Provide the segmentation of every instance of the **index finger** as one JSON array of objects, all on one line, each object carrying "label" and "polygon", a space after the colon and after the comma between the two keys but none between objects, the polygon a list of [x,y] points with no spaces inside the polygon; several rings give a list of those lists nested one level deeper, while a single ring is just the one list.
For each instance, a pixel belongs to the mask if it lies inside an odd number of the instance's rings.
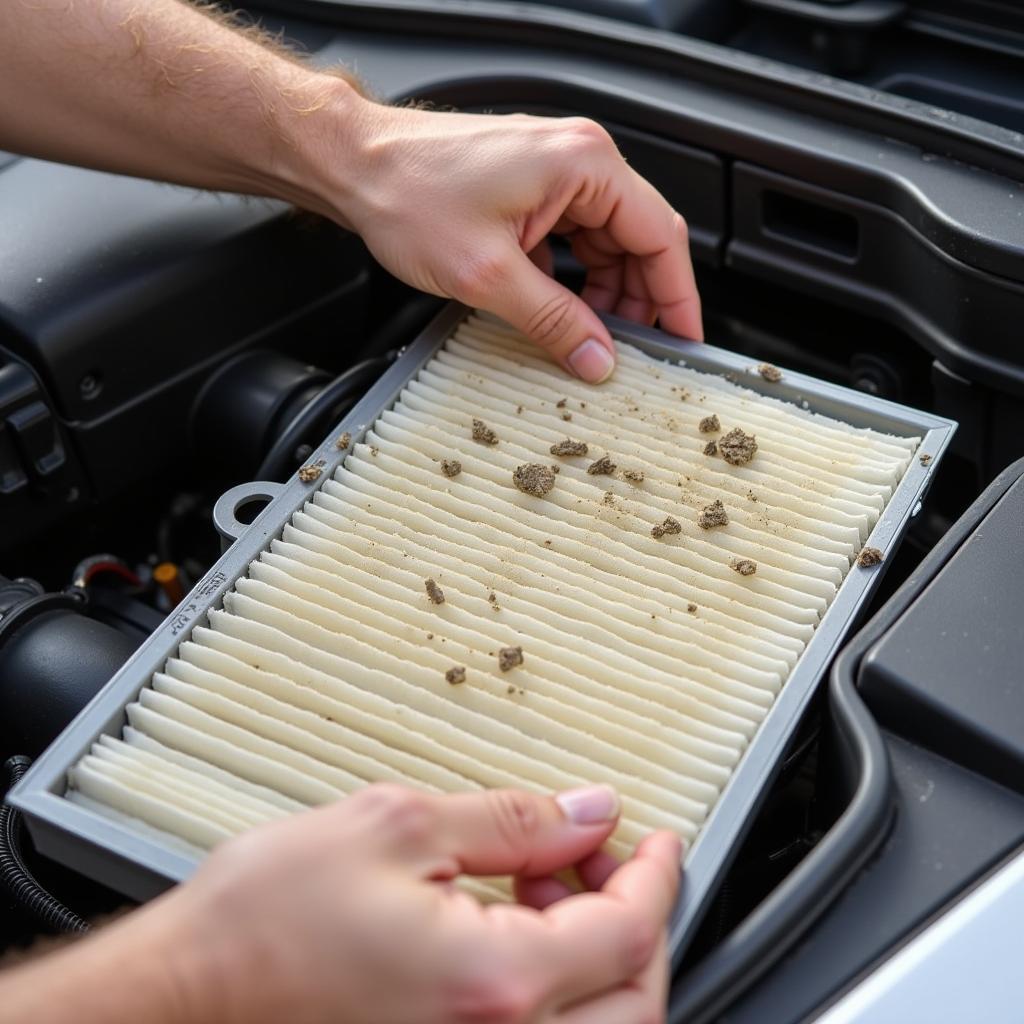
[{"label": "index finger", "polygon": [[595,196],[594,205],[576,200],[568,212],[572,219],[586,227],[603,227],[615,244],[638,259],[642,277],[663,328],[678,335],[696,340],[703,340],[701,306],[689,250],[688,230],[685,221],[649,183],[619,159],[612,171],[615,200],[602,218],[603,224],[594,223],[596,204],[602,201]]},{"label": "index finger", "polygon": [[544,975],[548,1001],[561,1008],[615,988],[641,973],[662,946],[666,926],[678,889],[681,843],[672,832],[658,832],[641,841],[633,857],[612,874],[600,893],[583,893],[560,900],[543,911],[546,941],[536,941],[533,947]]}]

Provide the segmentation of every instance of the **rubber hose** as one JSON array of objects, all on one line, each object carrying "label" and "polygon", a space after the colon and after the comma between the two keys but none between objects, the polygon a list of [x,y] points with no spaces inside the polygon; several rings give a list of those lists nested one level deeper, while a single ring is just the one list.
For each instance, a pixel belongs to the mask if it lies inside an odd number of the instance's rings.
[{"label": "rubber hose", "polygon": [[396,352],[390,352],[382,356],[371,358],[355,364],[343,372],[314,397],[295,416],[274,442],[254,476],[255,480],[278,480],[289,475],[293,470],[291,462],[296,447],[307,433],[322,416],[345,400],[358,396],[395,360]]},{"label": "rubber hose", "polygon": [[[36,880],[24,862],[21,851],[21,813],[5,804],[0,809],[0,887],[9,894],[15,905],[50,932],[70,934],[88,932],[90,925],[50,893]],[[23,777],[31,762],[26,756],[15,755],[4,763],[4,793]]]}]

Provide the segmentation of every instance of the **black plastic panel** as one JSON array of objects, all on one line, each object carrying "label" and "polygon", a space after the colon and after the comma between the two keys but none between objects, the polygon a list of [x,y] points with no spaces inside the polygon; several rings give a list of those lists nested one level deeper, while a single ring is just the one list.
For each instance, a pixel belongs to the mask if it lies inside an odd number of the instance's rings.
[{"label": "black plastic panel", "polygon": [[928,743],[930,748],[1024,793],[1024,477],[1007,493],[898,623],[866,656],[861,671],[861,691],[883,722],[891,722],[904,734]]},{"label": "black plastic panel", "polygon": [[351,278],[356,266],[350,241],[336,229],[299,225],[281,204],[207,193],[33,160],[20,160],[0,170],[0,267],[0,330],[5,343],[37,368],[64,419],[83,421],[99,419],[230,345],[262,330],[305,303],[329,293]]},{"label": "black plastic panel", "polygon": [[935,355],[943,355],[955,369],[969,352],[971,361],[994,363],[1021,349],[1021,330],[1016,318],[1024,307],[1024,285],[990,274],[981,274],[941,251],[901,217],[882,206],[743,163],[733,165],[733,235],[726,250],[729,266],[881,316],[914,334],[924,320],[931,326],[921,338]]}]

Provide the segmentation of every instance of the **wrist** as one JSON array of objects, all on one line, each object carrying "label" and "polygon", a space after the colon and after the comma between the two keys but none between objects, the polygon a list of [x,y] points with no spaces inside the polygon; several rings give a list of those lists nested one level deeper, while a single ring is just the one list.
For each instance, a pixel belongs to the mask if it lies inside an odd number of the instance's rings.
[{"label": "wrist", "polygon": [[369,138],[382,107],[365,97],[354,82],[344,77],[320,73],[301,72],[301,79],[282,92],[284,99],[276,118],[277,144],[269,167],[252,168],[261,181],[260,191],[331,219],[347,228],[355,228],[361,170]]}]

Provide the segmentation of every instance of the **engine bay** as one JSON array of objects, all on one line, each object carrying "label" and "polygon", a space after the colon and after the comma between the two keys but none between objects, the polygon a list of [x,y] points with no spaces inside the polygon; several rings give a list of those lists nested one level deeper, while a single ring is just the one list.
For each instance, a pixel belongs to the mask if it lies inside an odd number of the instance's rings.
[{"label": "engine bay", "polygon": [[[605,124],[629,160],[688,218],[708,341],[757,362],[771,363],[956,421],[960,425],[931,489],[861,621],[866,622],[928,571],[994,479],[1024,455],[1024,223],[1020,218],[1024,152],[1011,129],[942,115],[818,75],[819,63],[792,58],[797,29],[764,21],[775,4],[757,0],[755,18],[675,35],[541,7],[525,18],[495,3],[463,11],[441,4],[267,4],[266,19],[323,61],[354,61],[378,94],[470,109],[593,116]],[[287,481],[443,305],[386,275],[354,235],[273,202],[210,194],[21,158],[0,156],[0,697],[0,756],[36,758],[208,572],[226,544],[212,517],[219,496],[244,481]],[[688,987],[676,1019],[714,1020],[798,1019],[831,998],[887,946],[829,962],[826,931],[852,918],[828,917],[781,972],[757,984],[757,916],[831,835],[857,797],[840,688],[821,685],[688,952],[680,976]],[[892,924],[893,943],[1008,854],[1024,836],[1017,784],[1003,762],[987,792],[992,815],[979,816],[975,834],[988,834],[942,889],[931,890]],[[120,909],[124,898],[26,849],[32,872],[82,919]],[[899,726],[887,753],[898,784],[908,790],[954,770],[926,727],[911,741]],[[25,946],[49,929],[22,907],[2,918],[3,947]],[[877,835],[848,866],[848,883],[879,848],[903,843],[887,805],[873,819]],[[902,722],[914,687],[907,683],[900,703],[865,690],[882,723]],[[567,248],[555,248],[556,275],[574,287],[581,278]],[[951,784],[947,814],[968,814],[969,792]],[[874,874],[876,900],[900,880],[896,869]],[[724,963],[733,953],[749,974],[741,987]],[[770,59],[782,56],[811,70],[786,74]],[[987,776],[988,755],[982,742],[970,771]],[[838,60],[832,35],[814,51]],[[250,522],[265,504],[255,500],[238,518]],[[945,843],[939,818],[926,825]]]}]

